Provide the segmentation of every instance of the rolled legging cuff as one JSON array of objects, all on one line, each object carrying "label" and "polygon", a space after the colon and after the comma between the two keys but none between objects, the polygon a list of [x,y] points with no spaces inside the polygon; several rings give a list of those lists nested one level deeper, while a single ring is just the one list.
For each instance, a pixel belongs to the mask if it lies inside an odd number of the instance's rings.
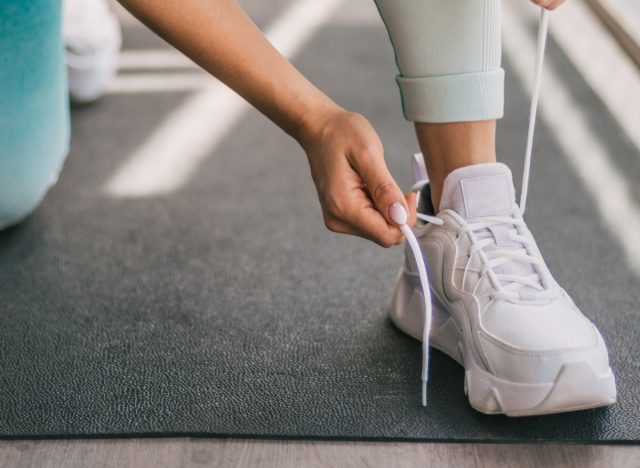
[{"label": "rolled legging cuff", "polygon": [[427,122],[432,123],[489,120],[498,119],[503,116],[504,108],[504,69],[498,69],[493,71],[413,78],[409,78],[398,75],[396,79],[401,92],[403,112],[406,119],[415,122]]}]

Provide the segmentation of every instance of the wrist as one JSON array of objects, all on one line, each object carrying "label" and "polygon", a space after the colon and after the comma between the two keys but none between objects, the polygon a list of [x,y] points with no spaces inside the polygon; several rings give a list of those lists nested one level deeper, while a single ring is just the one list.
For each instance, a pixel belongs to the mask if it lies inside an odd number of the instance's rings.
[{"label": "wrist", "polygon": [[322,133],[323,128],[333,119],[337,116],[346,112],[345,110],[329,99],[328,102],[318,104],[310,108],[299,120],[297,127],[292,135],[301,146],[306,149],[310,145],[312,141],[316,140]]}]

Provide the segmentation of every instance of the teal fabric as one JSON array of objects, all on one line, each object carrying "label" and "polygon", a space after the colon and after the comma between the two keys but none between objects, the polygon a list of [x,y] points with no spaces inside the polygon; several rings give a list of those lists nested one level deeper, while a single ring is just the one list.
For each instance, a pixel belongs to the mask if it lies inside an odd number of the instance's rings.
[{"label": "teal fabric", "polygon": [[392,43],[399,72],[396,79],[401,95],[404,115],[407,120],[418,122],[452,122],[496,119],[502,117],[504,104],[504,71],[501,67],[500,0],[375,0],[377,6]]},{"label": "teal fabric", "polygon": [[0,229],[20,221],[37,207],[49,188],[55,181],[68,152],[69,140],[69,116],[68,97],[61,28],[61,0],[0,0]]}]

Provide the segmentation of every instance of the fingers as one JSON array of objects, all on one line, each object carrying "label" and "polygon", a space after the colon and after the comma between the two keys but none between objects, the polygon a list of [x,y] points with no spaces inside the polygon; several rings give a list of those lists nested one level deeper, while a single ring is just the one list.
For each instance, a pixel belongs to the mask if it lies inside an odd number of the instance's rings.
[{"label": "fingers", "polygon": [[[365,190],[357,189],[356,191],[338,198],[338,204],[342,207],[339,211],[332,207],[326,212],[324,217],[326,227],[333,232],[354,235],[370,240],[385,248],[401,244],[404,239],[402,231],[395,225],[390,225],[375,207]],[[407,222],[410,226],[415,224],[415,193],[410,193],[405,199],[408,205],[414,207]]]},{"label": "fingers", "polygon": [[389,225],[387,222],[375,208],[372,206],[368,208],[359,210],[353,213],[352,217],[354,233],[359,236],[370,240],[383,247],[388,248],[392,246],[401,244],[404,238],[402,231],[398,227]]},{"label": "fingers", "polygon": [[396,224],[389,224],[386,219],[373,204],[367,193],[363,189],[359,193],[354,194],[356,203],[353,206],[353,210],[349,213],[347,213],[349,221],[354,229],[359,235],[375,242],[384,247],[389,247],[400,244],[403,240],[404,236],[402,232]]},{"label": "fingers", "polygon": [[393,226],[398,226],[392,217],[391,210],[392,205],[396,203],[400,204],[408,214],[409,218],[415,220],[415,203],[409,204],[407,200],[391,175],[386,165],[381,148],[373,147],[355,152],[348,155],[348,159],[354,170],[358,173],[365,185],[367,190],[371,197],[375,207],[387,223]]},{"label": "fingers", "polygon": [[333,202],[325,204],[324,219],[326,227],[333,232],[355,235],[372,241],[383,247],[389,247],[402,243],[403,235],[400,229],[387,223],[384,217],[377,211],[367,193],[363,188],[357,188],[349,192],[332,196]]},{"label": "fingers", "polygon": [[548,10],[554,10],[564,3],[565,0],[531,0],[533,3],[544,8]]}]

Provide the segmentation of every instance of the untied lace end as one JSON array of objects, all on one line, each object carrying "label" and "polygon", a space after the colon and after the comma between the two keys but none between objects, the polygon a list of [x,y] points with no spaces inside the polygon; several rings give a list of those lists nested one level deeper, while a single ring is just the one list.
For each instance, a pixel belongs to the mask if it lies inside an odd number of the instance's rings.
[{"label": "untied lace end", "polygon": [[423,292],[424,304],[424,322],[422,340],[422,370],[421,374],[422,390],[422,405],[427,406],[427,387],[429,368],[429,340],[432,318],[432,308],[430,291],[427,273],[425,264],[419,244],[412,230],[406,223],[400,226],[409,245],[415,259]]}]

